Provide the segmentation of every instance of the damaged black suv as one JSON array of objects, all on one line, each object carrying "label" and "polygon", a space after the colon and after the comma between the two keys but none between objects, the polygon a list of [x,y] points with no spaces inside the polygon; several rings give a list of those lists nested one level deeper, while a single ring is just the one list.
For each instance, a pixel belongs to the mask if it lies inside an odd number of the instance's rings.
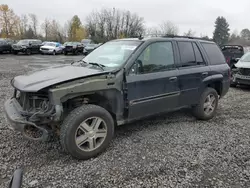
[{"label": "damaged black suv", "polygon": [[11,128],[21,132],[26,138],[45,141],[52,135],[59,135],[63,149],[78,159],[86,159],[96,156],[107,148],[114,134],[114,127],[153,115],[186,107],[191,107],[194,115],[201,120],[209,120],[215,116],[219,98],[223,97],[228,91],[230,84],[230,69],[220,49],[215,43],[199,39],[168,36],[169,37],[120,39],[107,42],[79,61],[68,65],[64,65],[15,77],[11,82],[14,89],[13,97],[5,102],[4,109]]}]

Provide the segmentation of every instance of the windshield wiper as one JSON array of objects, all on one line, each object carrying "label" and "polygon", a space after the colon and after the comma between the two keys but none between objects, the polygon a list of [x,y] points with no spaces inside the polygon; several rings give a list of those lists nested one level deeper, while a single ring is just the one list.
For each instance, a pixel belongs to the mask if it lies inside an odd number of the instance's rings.
[{"label": "windshield wiper", "polygon": [[105,65],[97,63],[91,62],[90,62],[87,64],[95,65],[99,67],[104,71],[104,69]]},{"label": "windshield wiper", "polygon": [[73,65],[75,63],[82,63],[89,64],[87,62],[81,59],[82,60],[75,61],[70,64]]}]

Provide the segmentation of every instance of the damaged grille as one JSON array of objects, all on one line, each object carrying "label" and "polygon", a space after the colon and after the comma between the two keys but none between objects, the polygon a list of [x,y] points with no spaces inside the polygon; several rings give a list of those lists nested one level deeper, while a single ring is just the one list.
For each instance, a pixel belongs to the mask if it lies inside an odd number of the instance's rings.
[{"label": "damaged grille", "polygon": [[24,111],[29,112],[36,112],[45,109],[49,108],[49,99],[47,94],[45,93],[33,93],[17,92],[16,95],[16,97],[21,107],[22,107]]},{"label": "damaged grille", "polygon": [[239,70],[239,74],[247,76],[250,76],[250,69],[246,68],[240,68]]}]

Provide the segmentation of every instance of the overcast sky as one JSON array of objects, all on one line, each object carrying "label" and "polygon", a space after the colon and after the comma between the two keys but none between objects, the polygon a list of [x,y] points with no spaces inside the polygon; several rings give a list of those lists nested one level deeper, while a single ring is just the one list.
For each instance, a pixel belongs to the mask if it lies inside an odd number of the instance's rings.
[{"label": "overcast sky", "polygon": [[109,8],[116,8],[130,10],[131,12],[135,12],[139,14],[139,16],[144,17],[146,25],[152,26],[160,23],[165,20],[169,20],[178,25],[181,34],[189,29],[195,30],[198,37],[201,34],[211,36],[214,29],[214,22],[217,16],[224,16],[230,24],[231,31],[237,29],[239,33],[244,28],[250,28],[250,20],[249,22],[250,14],[250,0],[175,0],[1,0],[0,4],[8,4],[18,15],[30,13],[35,13],[38,17],[41,23],[46,17],[58,20],[61,24],[70,19],[73,15],[77,14],[83,22],[85,17],[94,9]]}]

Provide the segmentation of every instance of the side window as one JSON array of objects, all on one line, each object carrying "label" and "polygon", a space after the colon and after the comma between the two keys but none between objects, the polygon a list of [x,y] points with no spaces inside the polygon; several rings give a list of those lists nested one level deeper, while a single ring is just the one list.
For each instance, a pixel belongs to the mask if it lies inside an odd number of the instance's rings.
[{"label": "side window", "polygon": [[203,64],[205,64],[204,60],[200,51],[196,43],[193,43],[193,47],[195,54],[196,62],[198,65]]},{"label": "side window", "polygon": [[170,70],[174,68],[174,56],[172,44],[171,42],[156,42],[151,44],[140,54],[140,55],[136,61],[135,65],[132,68],[131,73],[144,74],[149,73],[160,72]]},{"label": "side window", "polygon": [[222,52],[218,46],[214,43],[205,43],[203,42],[201,43],[205,50],[207,54],[211,64],[213,65],[226,63],[225,57],[224,56]]},{"label": "side window", "polygon": [[196,61],[194,52],[193,47],[191,42],[178,42],[179,52],[180,50],[181,63],[181,67],[191,66],[195,66],[196,65]]}]

